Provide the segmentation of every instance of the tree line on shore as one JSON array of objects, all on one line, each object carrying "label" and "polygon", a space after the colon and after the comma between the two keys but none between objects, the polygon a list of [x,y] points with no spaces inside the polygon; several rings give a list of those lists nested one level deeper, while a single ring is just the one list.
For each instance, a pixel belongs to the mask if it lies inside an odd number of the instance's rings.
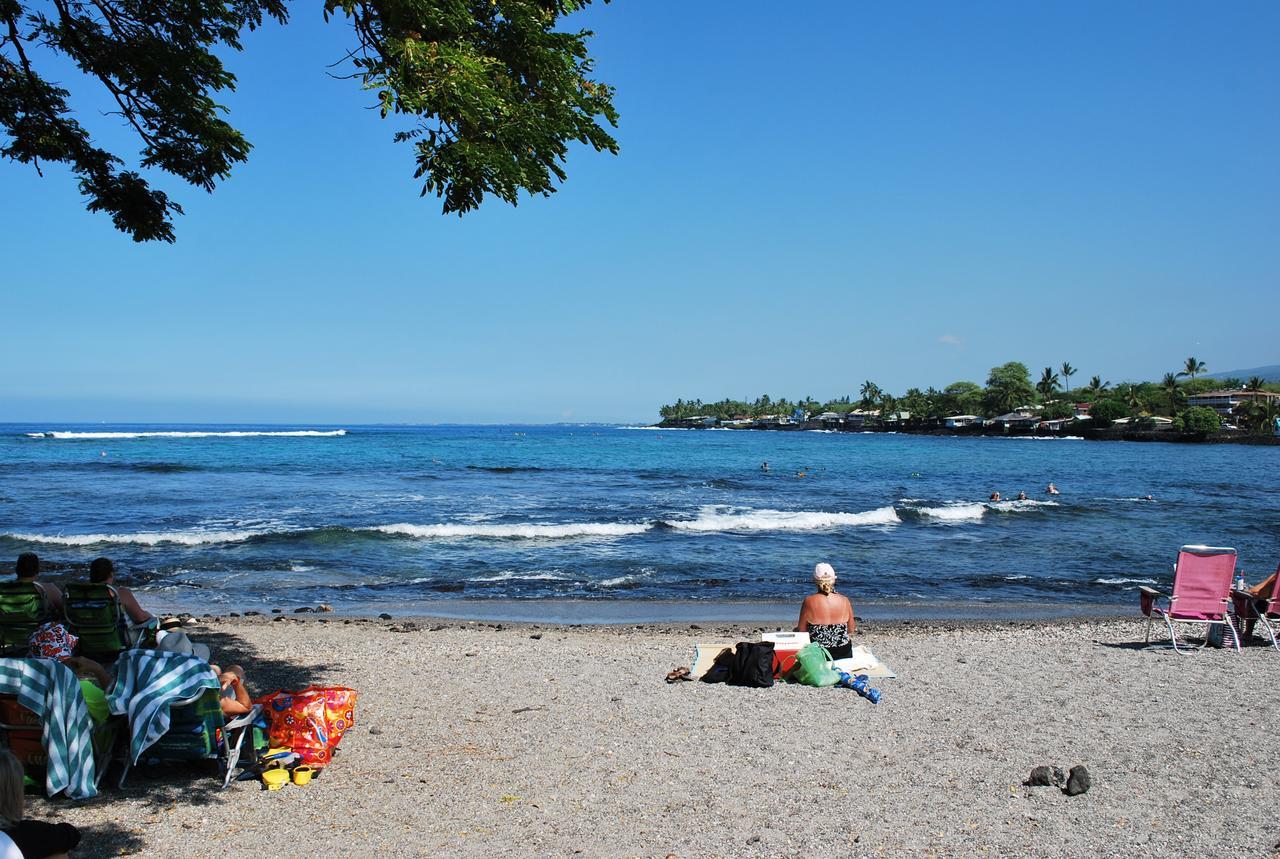
[{"label": "tree line on shore", "polygon": [[[1179,370],[1166,373],[1160,381],[1126,382],[1114,385],[1095,374],[1086,384],[1071,388],[1070,380],[1078,371],[1067,361],[1057,368],[1045,367],[1035,383],[1026,365],[1015,360],[992,368],[984,386],[970,381],[957,381],[942,389],[913,387],[896,396],[868,379],[860,386],[858,399],[848,395],[822,402],[808,396],[801,399],[773,398],[765,394],[752,401],[728,399],[712,402],[680,399],[658,409],[664,422],[710,416],[719,420],[754,419],[803,411],[811,415],[828,412],[844,415],[857,410],[884,418],[890,415],[910,415],[906,420],[935,420],[959,414],[990,418],[1029,406],[1043,419],[1073,418],[1077,403],[1090,403],[1089,413],[1095,427],[1105,427],[1122,417],[1141,422],[1161,415],[1174,419],[1174,429],[1187,432],[1208,432],[1220,428],[1220,416],[1211,408],[1187,408],[1188,397],[1218,389],[1280,392],[1280,386],[1255,376],[1247,380],[1201,378],[1207,369],[1204,362],[1190,356]],[[1245,402],[1236,417],[1243,426],[1260,433],[1269,432],[1280,412],[1280,403],[1269,397]]]}]

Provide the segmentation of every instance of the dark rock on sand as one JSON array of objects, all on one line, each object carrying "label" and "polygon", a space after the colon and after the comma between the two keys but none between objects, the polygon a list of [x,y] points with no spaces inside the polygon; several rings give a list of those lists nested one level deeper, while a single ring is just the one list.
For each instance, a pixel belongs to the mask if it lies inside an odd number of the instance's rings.
[{"label": "dark rock on sand", "polygon": [[384,729],[378,726],[371,726],[369,729],[369,733],[373,735],[378,735],[383,733]]},{"label": "dark rock on sand", "polygon": [[244,616],[248,617],[252,617],[261,616],[262,612],[257,611],[253,610],[248,611],[244,612]]},{"label": "dark rock on sand", "polygon": [[394,618],[388,613],[379,613],[379,619],[384,620],[390,620]]},{"label": "dark rock on sand", "polygon": [[537,633],[535,634],[530,635],[530,639],[535,640],[539,640],[543,637],[541,633]]},{"label": "dark rock on sand", "polygon": [[311,613],[315,610],[308,606],[303,606],[294,609],[294,613]]},{"label": "dark rock on sand", "polygon": [[1091,788],[1091,779],[1089,773],[1084,765],[1078,765],[1071,768],[1064,792],[1070,796],[1074,796],[1086,793]]},{"label": "dark rock on sand", "polygon": [[315,607],[315,611],[324,613],[333,612],[334,610],[332,606],[328,604],[320,604]]},{"label": "dark rock on sand", "polygon": [[279,608],[274,608],[270,610],[274,614],[280,614],[284,611],[283,610]]},{"label": "dark rock on sand", "polygon": [[1051,786],[1053,783],[1053,768],[1046,765],[1034,767],[1026,783],[1029,786]]}]

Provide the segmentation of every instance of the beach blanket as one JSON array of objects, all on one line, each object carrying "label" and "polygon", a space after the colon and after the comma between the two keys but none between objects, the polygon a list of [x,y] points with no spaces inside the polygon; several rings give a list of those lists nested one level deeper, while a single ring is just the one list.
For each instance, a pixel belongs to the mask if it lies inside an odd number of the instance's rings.
[{"label": "beach blanket", "polygon": [[65,665],[53,659],[2,658],[0,662],[0,694],[16,695],[20,704],[39,716],[42,727],[42,737],[47,756],[46,791],[51,797],[64,790],[71,799],[87,799],[97,794],[93,744],[93,725],[76,674]]},{"label": "beach blanket", "polygon": [[733,650],[737,642],[729,641],[708,641],[704,642],[694,642],[690,665],[690,678],[697,681],[709,670],[718,654],[725,649]]},{"label": "beach blanket", "polygon": [[853,648],[851,657],[833,662],[832,667],[853,675],[864,674],[874,678],[891,679],[897,676],[890,667],[881,661],[865,646],[858,646]]},{"label": "beach blanket", "polygon": [[122,652],[116,663],[117,680],[108,700],[112,714],[127,714],[130,733],[130,760],[136,764],[142,753],[167,732],[170,726],[170,706],[191,699],[207,688],[218,689],[219,683],[208,663],[195,656],[165,651],[135,649]]}]

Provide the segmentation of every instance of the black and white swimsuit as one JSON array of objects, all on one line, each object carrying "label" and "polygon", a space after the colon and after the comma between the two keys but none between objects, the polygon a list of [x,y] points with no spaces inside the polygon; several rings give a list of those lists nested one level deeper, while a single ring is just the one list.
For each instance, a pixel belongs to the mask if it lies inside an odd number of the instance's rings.
[{"label": "black and white swimsuit", "polygon": [[851,640],[848,634],[847,624],[820,624],[808,623],[808,630],[811,642],[818,644],[831,652],[833,659],[847,658],[852,655],[852,647]]}]

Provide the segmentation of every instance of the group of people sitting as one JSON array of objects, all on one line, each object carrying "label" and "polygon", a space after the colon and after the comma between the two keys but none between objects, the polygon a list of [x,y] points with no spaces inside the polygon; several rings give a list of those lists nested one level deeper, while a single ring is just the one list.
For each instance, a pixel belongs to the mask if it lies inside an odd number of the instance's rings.
[{"label": "group of people sitting", "polygon": [[[115,682],[112,672],[101,663],[78,652],[80,640],[67,621],[64,596],[54,584],[39,581],[39,558],[33,553],[23,553],[15,564],[16,581],[33,584],[43,595],[47,615],[27,640],[27,658],[57,660],[77,676],[89,715],[95,726],[106,722],[111,716],[107,698]],[[80,833],[68,824],[53,824],[23,819],[24,772],[21,763],[9,750],[0,750],[0,829],[28,859],[62,856],[77,845]],[[108,558],[96,558],[89,566],[90,582],[111,585],[121,607],[134,627],[154,635],[154,649],[193,656],[209,663],[211,654],[207,645],[191,641],[181,629],[182,621],[176,617],[157,620],[141,606],[128,588],[114,584],[115,566]],[[228,719],[247,713],[253,708],[242,667],[234,664],[223,668],[210,662],[211,671],[217,676],[221,690],[221,709]],[[141,642],[150,645],[149,637]]]}]

